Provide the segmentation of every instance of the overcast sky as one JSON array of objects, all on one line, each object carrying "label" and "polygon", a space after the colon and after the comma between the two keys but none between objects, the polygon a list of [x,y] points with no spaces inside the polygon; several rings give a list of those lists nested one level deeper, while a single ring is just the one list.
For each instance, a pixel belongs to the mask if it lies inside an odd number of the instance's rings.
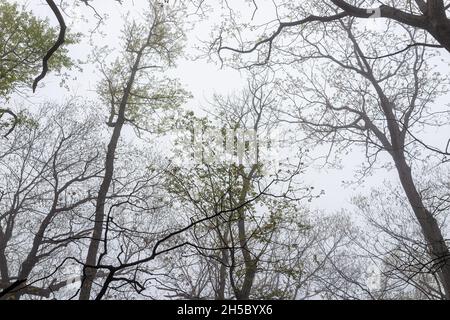
[{"label": "overcast sky", "polygon": [[[326,169],[310,169],[305,176],[305,180],[319,190],[324,189],[327,194],[318,200],[313,201],[312,206],[330,211],[338,210],[343,207],[349,207],[351,197],[358,193],[366,193],[370,187],[381,187],[385,180],[396,180],[395,172],[378,171],[374,176],[367,178],[363,184],[356,184],[346,188],[342,182],[351,180],[354,176],[355,169],[365,160],[361,153],[357,151],[351,153],[343,159],[344,168],[340,170]],[[193,99],[189,101],[188,107],[196,110],[207,105],[207,101],[211,99],[213,93],[229,94],[245,86],[245,78],[240,72],[203,59],[192,60],[188,58],[184,58],[179,61],[177,69],[173,71],[174,75],[179,78],[186,89],[192,93]],[[70,47],[70,55],[77,59],[86,60],[92,48],[89,41],[99,46],[104,45],[114,48],[117,44],[123,15],[128,11],[133,15],[139,14],[144,1],[124,1],[121,6],[114,1],[95,1],[95,8],[101,14],[109,15],[97,31],[102,31],[104,35],[99,32],[94,33],[92,38],[87,37],[79,44]],[[60,79],[50,75],[42,81],[43,86],[38,89],[36,95],[31,95],[25,102],[19,97],[14,98],[9,104],[22,103],[28,105],[38,105],[44,101],[50,100],[58,102],[64,101],[68,95],[80,95],[84,97],[95,99],[96,95],[94,91],[98,78],[93,65],[83,65],[83,72],[72,72],[77,78],[68,81],[69,91],[59,86]],[[66,19],[71,32],[82,32],[86,34],[95,27],[97,21],[93,16],[91,9],[81,5],[76,12],[68,12]],[[194,47],[199,44],[199,39],[207,40],[212,22],[207,20],[188,33],[187,54],[196,55]],[[16,1],[20,3],[28,3],[28,8],[32,9],[37,15],[49,17],[51,23],[56,25],[56,21],[44,1]],[[441,132],[436,140],[436,133],[432,132],[427,133],[426,137],[432,141],[444,141],[450,137]],[[268,20],[270,11],[261,6],[255,19]],[[383,19],[372,19],[367,22],[376,30],[381,24],[385,23]],[[450,60],[449,55],[444,53],[442,59],[442,67],[447,68]],[[232,1],[233,4],[241,3],[243,12],[251,12],[248,7],[248,3]],[[81,12],[89,21],[74,18],[79,17]],[[449,104],[444,98],[442,105]]]}]

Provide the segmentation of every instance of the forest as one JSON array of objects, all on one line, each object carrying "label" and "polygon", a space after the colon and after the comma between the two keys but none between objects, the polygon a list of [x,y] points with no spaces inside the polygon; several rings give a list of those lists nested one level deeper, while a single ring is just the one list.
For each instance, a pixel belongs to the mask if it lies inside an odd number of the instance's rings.
[{"label": "forest", "polygon": [[0,300],[450,300],[450,0],[139,0],[0,0]]}]

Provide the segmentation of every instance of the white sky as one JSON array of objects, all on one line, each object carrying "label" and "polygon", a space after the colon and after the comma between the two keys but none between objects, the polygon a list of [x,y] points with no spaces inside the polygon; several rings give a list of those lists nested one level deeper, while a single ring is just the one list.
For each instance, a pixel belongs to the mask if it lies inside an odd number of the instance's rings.
[{"label": "white sky", "polygon": [[[312,202],[313,207],[333,211],[349,206],[351,196],[357,193],[367,191],[371,187],[378,187],[382,185],[384,179],[396,179],[396,172],[379,171],[373,176],[365,179],[365,183],[345,188],[341,181],[347,181],[354,176],[355,167],[365,160],[360,152],[356,151],[343,158],[344,169],[340,170],[325,169],[309,170],[305,177],[306,181],[314,186],[318,190],[325,189],[326,195]],[[225,67],[221,70],[220,65],[202,59],[194,61],[187,59],[181,59],[173,73],[180,79],[185,88],[193,94],[194,98],[188,103],[189,107],[196,109],[200,106],[206,106],[206,101],[210,100],[213,93],[228,94],[245,86],[245,79],[238,71]],[[70,88],[69,92],[59,86],[59,79],[51,75],[46,77],[42,82],[45,86],[38,88],[36,95],[30,95],[28,102],[35,105],[48,100],[63,102],[68,95],[72,94],[94,99],[96,95],[94,91],[98,77],[97,73],[92,65],[84,65],[82,73],[74,73],[78,79],[67,82]],[[119,5],[114,0],[93,1],[98,12],[109,16],[99,30],[104,32],[104,36],[94,35],[93,42],[97,45],[108,44],[111,48],[118,44],[118,36],[121,26],[122,16],[126,10],[137,13],[145,1],[131,0],[123,1],[123,5]],[[83,5],[76,9],[77,17],[71,11],[66,18],[70,31],[87,33],[96,23],[91,10]],[[187,52],[192,52],[194,45],[198,43],[198,39],[208,39],[210,22],[204,22],[188,34],[188,43]],[[17,0],[16,2],[27,4],[37,15],[49,17],[51,23],[56,25],[56,20],[48,8],[44,1],[25,1]],[[91,50],[88,37],[70,49],[70,55],[75,58],[85,60],[88,56]],[[444,52],[442,65],[447,68],[450,61],[450,56]],[[268,19],[264,14],[264,9],[260,8],[255,19]],[[375,28],[384,20],[378,19],[369,21]],[[86,16],[88,22],[73,19],[79,17],[80,13]],[[435,135],[430,133],[427,138],[434,142],[438,141]],[[249,13],[248,4],[241,4],[244,12]],[[17,98],[11,100],[10,104],[20,103],[21,99]],[[440,133],[440,141],[450,138],[450,133],[446,137]],[[443,101],[443,105],[448,104],[448,101]]]}]

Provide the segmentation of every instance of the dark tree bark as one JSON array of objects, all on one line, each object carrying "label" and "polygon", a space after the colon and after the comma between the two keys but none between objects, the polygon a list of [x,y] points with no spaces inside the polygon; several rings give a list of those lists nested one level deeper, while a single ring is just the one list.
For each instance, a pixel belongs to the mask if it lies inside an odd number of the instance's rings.
[{"label": "dark tree bark", "polygon": [[[445,292],[446,298],[450,300],[450,252],[438,222],[433,215],[427,208],[420,194],[409,163],[407,159],[408,149],[407,136],[414,123],[420,121],[423,105],[419,99],[430,99],[426,94],[421,92],[425,79],[420,74],[424,62],[423,49],[416,48],[414,59],[404,54],[400,63],[411,63],[408,69],[408,74],[412,79],[414,85],[409,88],[394,88],[400,92],[404,90],[409,90],[410,100],[397,102],[386,93],[387,88],[382,85],[374,70],[373,60],[368,61],[359,43],[361,37],[356,37],[352,32],[351,23],[340,22],[352,43],[352,53],[356,59],[354,63],[350,58],[338,58],[329,52],[323,53],[319,51],[318,56],[327,59],[336,64],[341,68],[362,77],[362,81],[366,79],[374,91],[373,95],[377,97],[377,105],[372,106],[372,110],[368,110],[365,104],[350,106],[346,104],[339,106],[334,106],[332,101],[327,100],[322,104],[326,107],[323,114],[334,114],[337,120],[323,118],[312,120],[300,116],[300,121],[312,131],[327,134],[345,130],[351,136],[346,138],[349,142],[365,141],[366,146],[371,142],[379,149],[387,151],[393,160],[400,182],[411,208],[414,213],[428,247],[430,258],[431,272],[437,272]],[[364,90],[351,88],[347,93],[360,95],[365,102]],[[351,121],[344,117],[345,113],[351,117]],[[375,136],[378,143],[372,142]],[[340,88],[345,93],[346,88]],[[356,133],[356,138],[351,135]],[[424,97],[419,97],[423,93]],[[393,96],[392,91],[389,95]]]},{"label": "dark tree bark", "polygon": [[[100,243],[104,227],[105,211],[105,204],[107,196],[114,174],[114,167],[117,147],[121,134],[122,129],[126,121],[126,111],[133,87],[137,74],[141,67],[141,63],[146,49],[150,46],[154,28],[150,28],[150,30],[146,40],[139,50],[137,51],[135,59],[131,68],[129,77],[118,107],[117,117],[114,123],[109,123],[113,128],[113,132],[108,145],[105,162],[105,174],[102,181],[97,198],[94,220],[94,229],[85,262],[86,268],[79,296],[80,300],[89,300],[93,282],[96,276],[97,270],[95,267]],[[110,119],[114,118],[114,114],[111,114]]]},{"label": "dark tree bark", "polygon": [[125,114],[128,101],[137,72],[138,71],[144,48],[142,48],[137,55],[126,87],[120,103],[117,117],[111,138],[107,148],[107,152],[105,162],[105,174],[102,181],[97,198],[94,220],[94,228],[85,263],[87,267],[85,270],[85,277],[80,292],[80,300],[89,300],[92,284],[97,274],[97,269],[88,267],[91,266],[95,266],[102,234],[105,215],[105,204],[107,196],[113,177],[116,151],[123,126],[125,122]]}]

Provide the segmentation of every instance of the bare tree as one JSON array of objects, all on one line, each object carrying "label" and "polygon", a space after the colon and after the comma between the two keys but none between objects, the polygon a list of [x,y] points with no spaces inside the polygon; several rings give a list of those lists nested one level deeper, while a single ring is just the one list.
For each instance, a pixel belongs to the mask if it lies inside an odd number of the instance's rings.
[{"label": "bare tree", "polygon": [[[97,196],[94,223],[94,229],[85,264],[89,266],[95,266],[97,262],[99,246],[104,228],[105,216],[105,203],[114,174],[116,151],[123,128],[126,123],[138,123],[134,118],[143,117],[142,112],[143,107],[153,112],[159,108],[164,108],[176,107],[180,102],[180,96],[175,89],[160,87],[155,73],[173,64],[176,57],[180,52],[180,46],[183,39],[183,33],[180,27],[180,11],[172,8],[166,10],[149,1],[149,10],[145,16],[146,22],[130,21],[124,31],[124,39],[123,56],[113,63],[109,69],[101,68],[104,75],[104,80],[100,87],[100,92],[103,96],[104,101],[110,105],[111,110],[107,124],[113,129],[110,141],[108,145],[105,161],[105,174]],[[89,299],[93,281],[95,277],[97,269],[87,267],[80,293],[80,299]]]},{"label": "bare tree", "polygon": [[[342,142],[341,146],[347,146],[351,144],[359,144],[366,147],[366,154],[369,164],[367,171],[378,161],[380,152],[385,151],[389,154],[397,171],[401,184],[426,240],[429,252],[439,271],[440,280],[448,298],[450,292],[450,269],[448,248],[439,224],[432,212],[426,206],[419,192],[412,168],[417,152],[409,135],[418,126],[424,126],[429,123],[424,118],[432,106],[433,99],[441,93],[442,80],[438,77],[430,77],[426,62],[427,56],[423,48],[415,48],[411,51],[398,55],[387,60],[371,60],[367,58],[364,34],[353,30],[354,19],[340,21],[335,25],[341,29],[339,40],[343,40],[347,37],[350,45],[332,49],[326,46],[326,41],[319,43],[305,39],[311,47],[310,57],[324,61],[323,69],[316,64],[312,73],[304,72],[306,87],[295,89],[296,85],[288,87],[299,100],[293,98],[293,103],[298,106],[297,112],[291,114],[292,120],[302,124],[303,128],[312,133],[310,137],[318,141],[326,141],[335,144]],[[406,30],[413,41],[416,37],[415,31]],[[330,78],[330,71],[334,76]]]},{"label": "bare tree", "polygon": [[[246,15],[247,20],[240,20],[240,12],[243,8],[235,8],[226,1],[221,2],[226,9],[224,14],[229,17],[228,22],[222,22],[218,36],[213,42],[210,49],[216,50],[220,56],[227,51],[252,57],[250,62],[247,66],[261,65],[269,63],[275,52],[282,54],[284,48],[290,46],[289,39],[294,40],[299,36],[305,35],[318,26],[333,26],[336,22],[351,18],[364,20],[378,18],[384,18],[389,19],[389,24],[395,23],[407,27],[412,27],[427,33],[433,37],[435,41],[417,41],[413,39],[407,43],[403,42],[391,51],[386,52],[384,47],[377,45],[375,38],[370,42],[377,50],[373,51],[376,57],[385,57],[401,53],[416,47],[425,47],[444,48],[450,52],[450,20],[447,16],[450,5],[447,1],[440,0],[418,1],[374,1],[370,0],[364,1],[351,0],[351,1],[338,0],[318,1],[313,0],[295,5],[284,1],[273,1],[270,9],[264,1],[253,1]],[[259,10],[265,13],[269,10],[273,11],[272,20],[262,23],[257,19]],[[250,30],[259,30],[260,36],[249,38],[245,32]],[[395,35],[392,30],[389,35]]]},{"label": "bare tree", "polygon": [[[1,210],[0,221],[0,242],[1,288],[5,289],[14,284],[19,284],[5,297],[17,299],[24,295],[48,297],[66,285],[65,280],[53,276],[51,270],[64,259],[64,255],[69,255],[72,243],[88,236],[90,230],[85,228],[80,219],[82,213],[94,198],[89,189],[99,179],[103,169],[100,163],[100,145],[95,141],[99,131],[99,119],[92,114],[83,111],[77,101],[70,101],[63,108],[48,103],[36,117],[31,116],[34,120],[17,128],[12,134],[13,138],[9,142],[15,146],[7,149],[7,143],[1,148],[7,150],[1,161],[2,188],[0,199]],[[76,113],[75,109],[83,112]]]},{"label": "bare tree", "polygon": [[[331,240],[330,230],[334,230],[330,219],[310,219],[305,201],[318,196],[312,187],[303,186],[299,180],[304,165],[300,158],[290,165],[281,159],[272,159],[283,162],[278,171],[273,167],[264,151],[268,143],[264,141],[279,125],[274,107],[280,100],[269,77],[252,75],[247,87],[240,95],[228,97],[216,96],[211,106],[207,109],[212,119],[197,119],[203,134],[202,146],[198,149],[194,143],[198,136],[194,129],[194,141],[189,138],[179,146],[181,154],[198,155],[191,166],[186,167],[187,160],[182,160],[183,166],[176,165],[169,175],[168,191],[180,205],[180,209],[192,217],[207,217],[220,210],[238,208],[208,220],[192,229],[184,238],[196,245],[189,251],[184,250],[174,253],[181,258],[164,260],[169,265],[167,275],[159,281],[159,289],[168,292],[167,296],[195,299],[242,299],[279,298],[290,299],[305,298],[318,294],[319,290],[313,283],[313,279],[327,261],[332,252],[343,243],[343,238],[334,233],[335,241],[329,248],[325,243]],[[246,161],[239,162],[238,152],[241,139],[248,140],[244,142]],[[219,152],[223,146],[231,144],[235,151],[229,150],[235,157],[227,160],[227,154]],[[258,194],[256,201],[240,206],[245,200]],[[195,125],[195,120],[186,122],[191,131]],[[256,135],[256,139],[250,135],[250,130]],[[281,135],[271,139],[283,139]],[[261,186],[270,185],[269,189]]]},{"label": "bare tree", "polygon": [[[445,295],[439,279],[437,265],[429,256],[426,243],[423,238],[420,225],[415,219],[407,199],[401,189],[389,186],[384,190],[373,190],[368,197],[356,197],[355,202],[359,213],[363,215],[368,224],[368,235],[360,240],[359,248],[378,267],[378,282],[373,292],[377,299],[399,299],[403,298],[426,299],[445,299]],[[440,227],[445,230],[445,225],[441,224]],[[446,221],[445,217],[441,217],[441,221]]]}]

